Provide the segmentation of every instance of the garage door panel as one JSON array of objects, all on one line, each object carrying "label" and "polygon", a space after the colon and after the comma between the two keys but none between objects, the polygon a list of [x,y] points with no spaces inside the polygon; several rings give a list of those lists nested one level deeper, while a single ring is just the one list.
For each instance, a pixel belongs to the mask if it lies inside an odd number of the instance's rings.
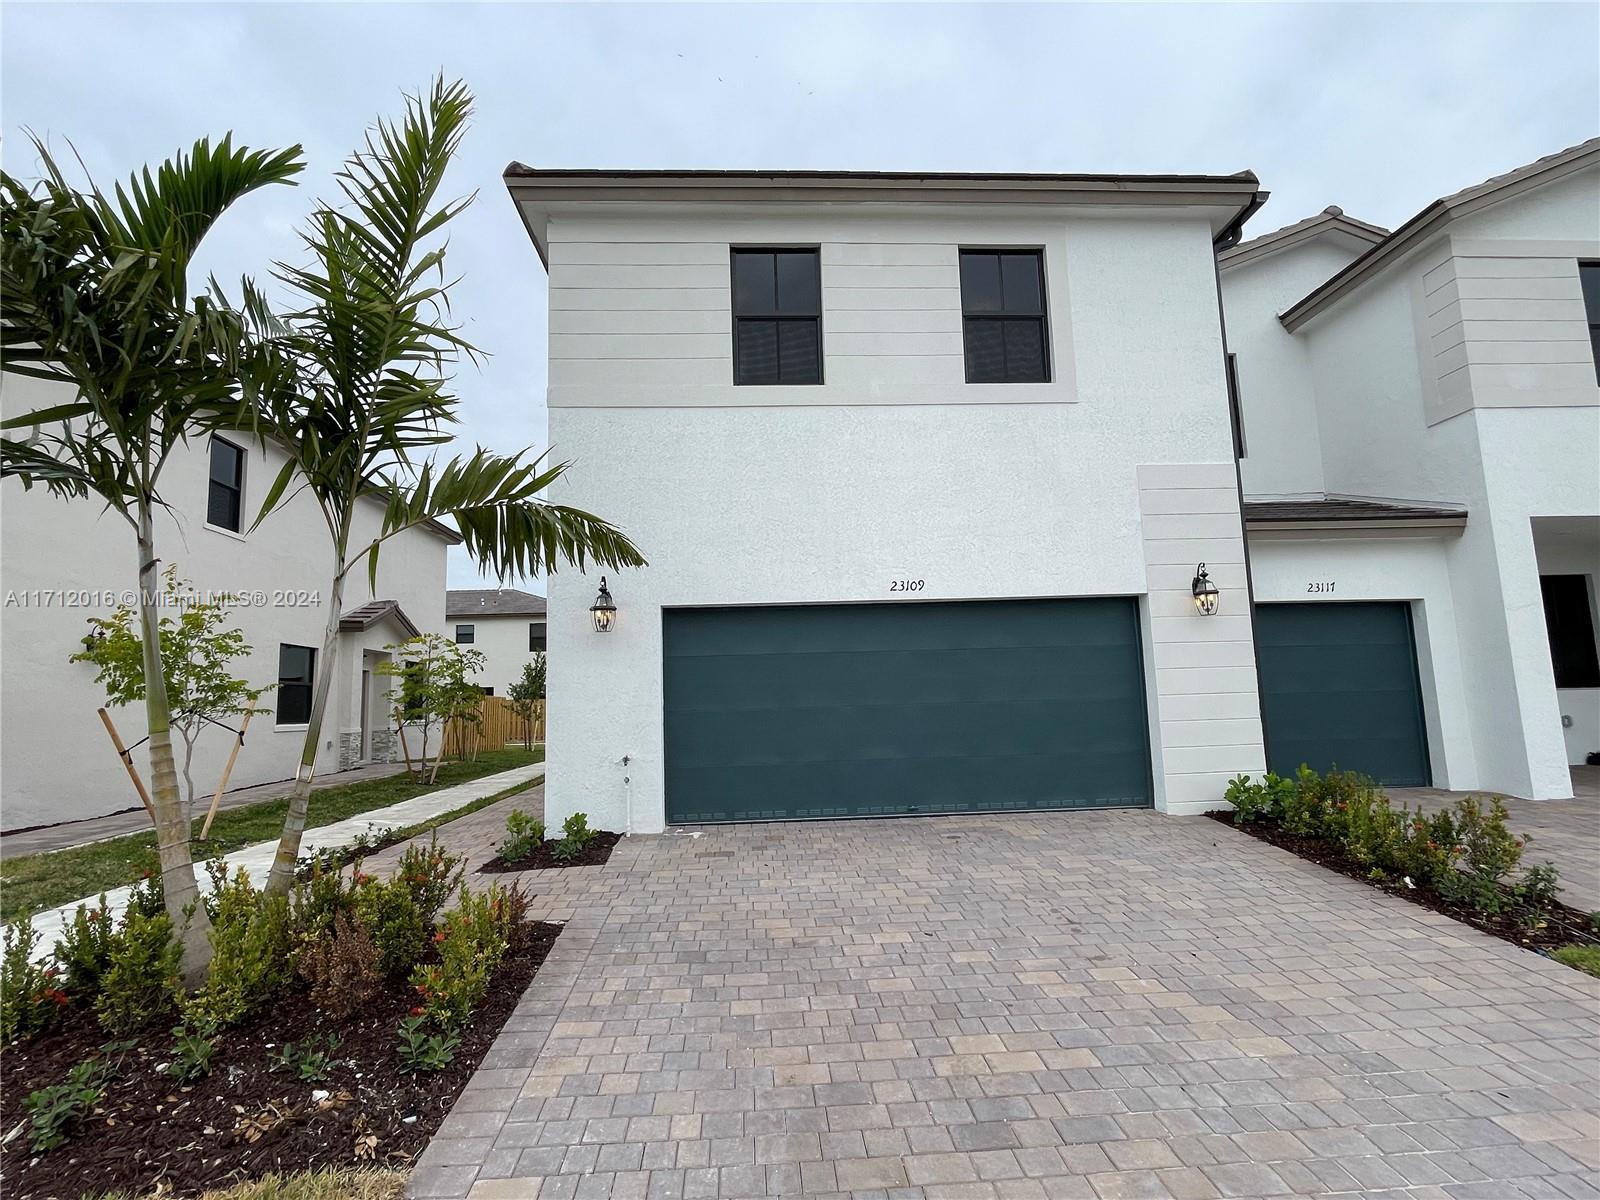
[{"label": "garage door panel", "polygon": [[947,603],[669,611],[664,616],[668,818],[673,822],[1139,804],[1150,802],[1149,757],[1136,613],[1132,600]]},{"label": "garage door panel", "polygon": [[1402,603],[1352,602],[1260,605],[1255,609],[1268,763],[1278,774],[1291,774],[1302,762],[1321,772],[1337,767],[1357,771],[1389,786],[1423,786],[1431,782],[1416,659],[1408,605]]}]

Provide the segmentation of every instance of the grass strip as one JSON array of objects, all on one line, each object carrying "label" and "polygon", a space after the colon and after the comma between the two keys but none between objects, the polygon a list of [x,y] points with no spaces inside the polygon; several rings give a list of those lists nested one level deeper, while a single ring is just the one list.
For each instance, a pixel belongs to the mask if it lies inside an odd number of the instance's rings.
[{"label": "grass strip", "polygon": [[[8,922],[137,881],[145,872],[158,869],[155,834],[153,830],[80,846],[0,861],[0,921]],[[420,785],[404,774],[314,789],[307,827],[316,828],[495,773],[543,761],[542,746],[530,752],[520,748],[481,752],[476,761],[443,763],[436,786]],[[208,839],[199,840],[200,817],[193,822],[192,854],[197,862],[278,837],[288,806],[287,797],[219,812]],[[504,797],[491,797],[468,808]],[[438,821],[465,814],[460,810]]]}]

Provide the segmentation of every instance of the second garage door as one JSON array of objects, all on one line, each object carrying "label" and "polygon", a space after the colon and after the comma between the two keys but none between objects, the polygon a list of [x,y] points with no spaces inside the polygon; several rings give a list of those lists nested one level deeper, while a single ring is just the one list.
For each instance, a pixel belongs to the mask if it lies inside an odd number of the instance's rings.
[{"label": "second garage door", "polygon": [[1287,777],[1303,763],[1323,773],[1335,767],[1367,774],[1382,785],[1426,786],[1432,783],[1409,605],[1402,603],[1267,603],[1254,609],[1268,765],[1271,770]]},{"label": "second garage door", "polygon": [[667,820],[676,823],[1148,805],[1151,795],[1148,738],[1136,605],[1130,598],[669,610],[664,613],[664,703]]}]

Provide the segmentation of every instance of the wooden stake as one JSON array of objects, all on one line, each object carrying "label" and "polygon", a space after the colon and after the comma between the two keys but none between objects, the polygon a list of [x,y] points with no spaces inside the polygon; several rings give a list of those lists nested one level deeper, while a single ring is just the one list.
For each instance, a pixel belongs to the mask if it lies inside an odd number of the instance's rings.
[{"label": "wooden stake", "polygon": [[151,799],[133,763],[131,755],[124,745],[106,708],[102,707],[97,710],[118,755],[122,760],[139,797],[154,822],[155,816]]},{"label": "wooden stake", "polygon": [[408,777],[415,777],[405,731],[405,725],[401,709],[396,709],[394,715],[405,761]]},{"label": "wooden stake", "polygon": [[244,715],[235,743],[229,756],[200,833],[201,840],[207,837],[213,820],[218,811],[219,805],[244,740],[244,736],[256,707],[256,700],[252,700]]}]

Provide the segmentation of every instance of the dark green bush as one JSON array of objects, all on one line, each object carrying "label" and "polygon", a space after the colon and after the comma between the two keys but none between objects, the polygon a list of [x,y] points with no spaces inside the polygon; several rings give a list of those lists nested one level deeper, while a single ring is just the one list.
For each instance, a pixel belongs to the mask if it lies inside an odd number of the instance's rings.
[{"label": "dark green bush", "polygon": [[208,902],[212,918],[211,939],[213,954],[205,985],[184,1003],[184,1012],[197,1021],[220,1028],[233,1025],[276,995],[291,978],[290,904],[286,896],[269,897],[251,884],[247,872],[241,867],[230,879],[219,866],[212,871],[213,889]]},{"label": "dark green bush", "polygon": [[436,832],[426,846],[412,844],[402,853],[392,878],[409,890],[417,910],[426,926],[431,926],[461,883],[464,876],[461,856],[449,854],[438,845]]},{"label": "dark green bush", "polygon": [[90,1061],[73,1067],[64,1081],[32,1092],[22,1102],[29,1115],[30,1143],[35,1154],[41,1154],[65,1144],[75,1126],[100,1102],[104,1094],[104,1071],[100,1064]]},{"label": "dark green bush", "polygon": [[368,878],[360,885],[356,898],[356,912],[378,952],[378,969],[391,979],[402,979],[408,976],[427,946],[430,926],[420,911],[410,888],[402,882],[382,882]]},{"label": "dark green bush", "polygon": [[115,923],[102,892],[97,907],[79,906],[54,947],[54,958],[62,970],[63,990],[75,1001],[92,1001],[99,991],[102,977],[109,966],[115,938]]},{"label": "dark green bush", "polygon": [[101,979],[100,992],[94,1002],[101,1026],[114,1035],[126,1035],[170,1015],[178,994],[178,974],[181,950],[172,933],[171,921],[164,913],[148,917],[140,906],[130,905],[114,938],[107,967]]},{"label": "dark green bush", "polygon": [[589,828],[586,814],[576,811],[567,818],[562,827],[563,836],[552,849],[553,854],[559,861],[568,862],[577,857],[589,846],[596,833]]},{"label": "dark green bush", "polygon": [[522,810],[513,809],[508,815],[506,821],[507,836],[498,847],[499,856],[506,862],[515,862],[530,856],[543,846],[546,836],[545,824]]}]

